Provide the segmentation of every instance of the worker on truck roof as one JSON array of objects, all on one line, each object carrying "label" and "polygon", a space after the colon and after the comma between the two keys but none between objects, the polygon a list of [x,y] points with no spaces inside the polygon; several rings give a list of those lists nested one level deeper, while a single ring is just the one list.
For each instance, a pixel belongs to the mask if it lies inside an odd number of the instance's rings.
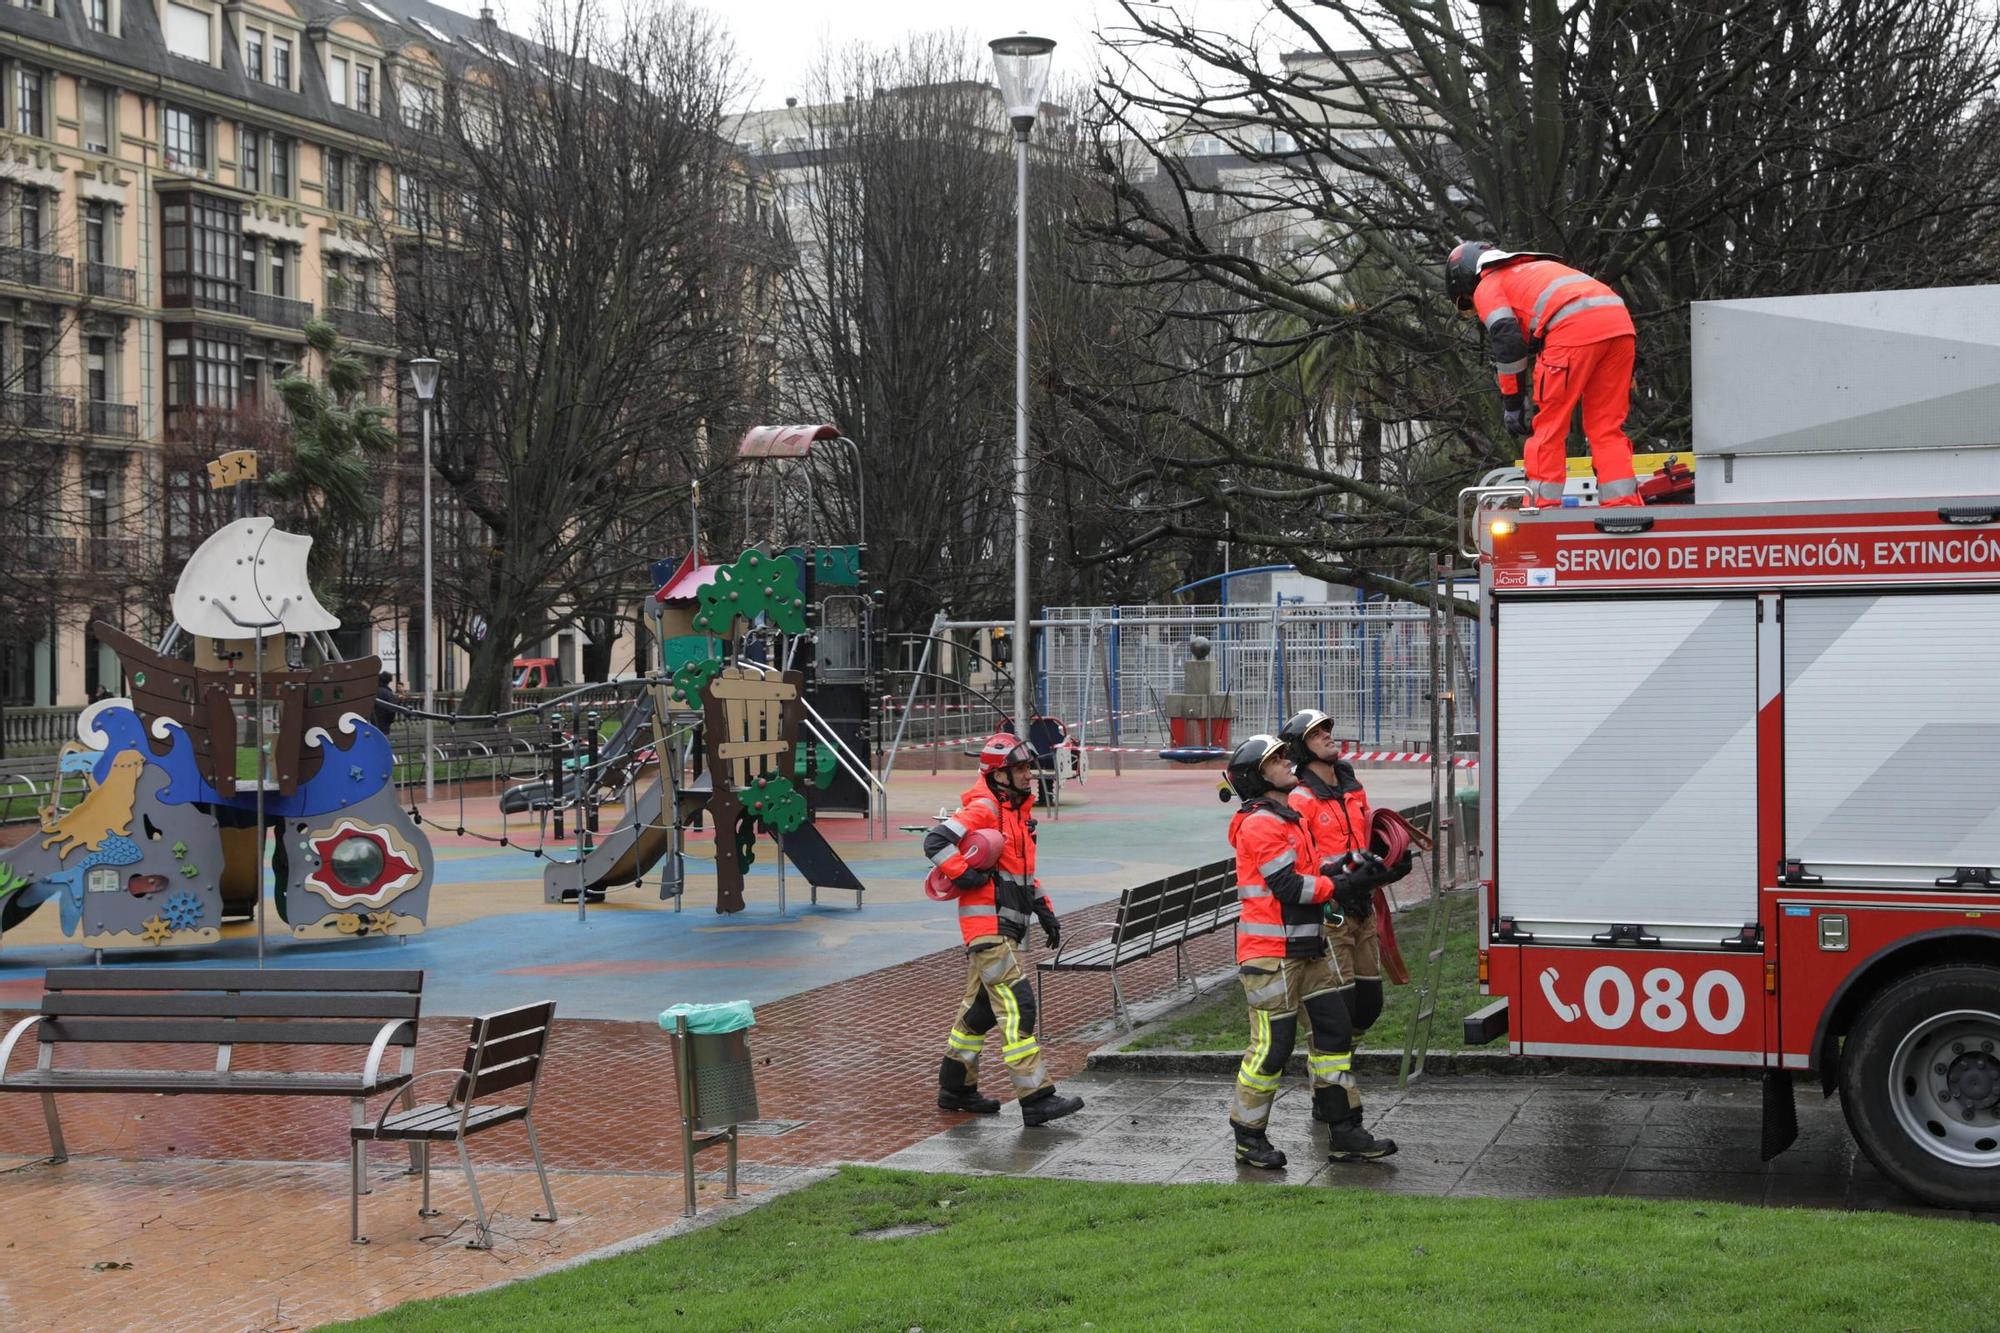
[{"label": "worker on truck roof", "polygon": [[1287,1156],[1270,1142],[1265,1128],[1303,1015],[1309,1026],[1308,1062],[1316,1117],[1328,1121],[1330,1162],[1370,1160],[1394,1154],[1397,1146],[1366,1131],[1352,1075],[1352,1027],[1322,928],[1323,910],[1330,901],[1347,906],[1367,896],[1386,873],[1380,861],[1366,856],[1321,859],[1308,826],[1285,798],[1297,780],[1280,739],[1258,734],[1241,742],[1230,756],[1226,779],[1243,804],[1229,827],[1241,908],[1236,928],[1236,955],[1250,1017],[1250,1041],[1238,1071],[1230,1118],[1238,1164],[1263,1169],[1284,1169]]},{"label": "worker on truck roof", "polygon": [[[1449,252],[1446,268],[1447,290],[1464,316],[1477,315],[1486,329],[1509,432],[1528,437],[1523,457],[1534,505],[1560,507],[1567,477],[1566,453],[1569,428],[1580,404],[1602,506],[1639,506],[1631,443],[1626,433],[1637,333],[1622,299],[1608,286],[1542,252],[1509,252],[1482,241],[1465,241]],[[1532,386],[1522,384],[1531,357],[1534,363]]]}]

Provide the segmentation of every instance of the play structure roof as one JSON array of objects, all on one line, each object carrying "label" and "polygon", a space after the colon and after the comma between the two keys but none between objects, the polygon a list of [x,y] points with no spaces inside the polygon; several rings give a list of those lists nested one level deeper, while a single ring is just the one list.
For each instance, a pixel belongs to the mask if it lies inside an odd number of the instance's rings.
[{"label": "play structure roof", "polygon": [[262,516],[233,521],[207,538],[185,564],[172,597],[173,617],[188,634],[202,638],[251,639],[260,628],[267,634],[304,634],[339,629],[340,621],[316,600],[307,577],[307,559],[312,543],[309,537],[277,530],[273,518]]},{"label": "play structure roof", "polygon": [[807,458],[815,442],[840,438],[842,433],[837,426],[829,424],[795,424],[789,425],[755,427],[746,432],[739,445],[739,457],[746,459],[777,458]]},{"label": "play structure roof", "polygon": [[697,551],[690,551],[680,562],[671,575],[654,595],[657,603],[693,602],[700,589],[714,582],[720,565],[699,563]]}]

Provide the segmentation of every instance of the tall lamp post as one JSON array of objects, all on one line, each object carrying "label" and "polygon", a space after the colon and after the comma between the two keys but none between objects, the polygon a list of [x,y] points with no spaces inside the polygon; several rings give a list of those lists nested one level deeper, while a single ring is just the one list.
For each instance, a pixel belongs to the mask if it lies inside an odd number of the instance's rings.
[{"label": "tall lamp post", "polygon": [[431,414],[439,377],[440,363],[436,358],[422,357],[409,361],[412,386],[420,404],[423,463],[422,480],[423,608],[423,650],[424,768],[426,801],[435,800],[434,767],[434,689],[436,674],[436,651],[433,597],[432,467]]},{"label": "tall lamp post", "polygon": [[1020,740],[1028,740],[1034,665],[1031,650],[1029,595],[1028,254],[1028,143],[1046,85],[1056,41],[1023,33],[990,41],[999,88],[1017,145],[1016,422],[1014,485],[1015,516],[1014,697],[1015,731]]}]

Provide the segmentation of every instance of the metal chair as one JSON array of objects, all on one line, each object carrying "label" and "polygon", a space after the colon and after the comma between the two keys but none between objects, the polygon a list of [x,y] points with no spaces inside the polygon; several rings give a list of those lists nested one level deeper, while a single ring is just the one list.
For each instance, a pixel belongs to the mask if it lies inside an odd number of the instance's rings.
[{"label": "metal chair", "polygon": [[[368,1142],[410,1142],[422,1177],[421,1218],[440,1215],[430,1205],[429,1144],[440,1142],[454,1143],[471,1195],[477,1234],[467,1248],[491,1249],[491,1233],[465,1141],[472,1135],[518,1120],[525,1128],[547,1211],[532,1215],[532,1221],[555,1222],[557,1214],[531,1117],[555,1006],[553,1000],[516,1008],[474,1019],[462,1068],[427,1071],[411,1082],[410,1088],[439,1074],[452,1074],[456,1080],[447,1101],[395,1109],[403,1094],[390,1100],[373,1126],[356,1124],[352,1129],[351,1230],[354,1244],[368,1243],[360,1227],[360,1196],[366,1192],[366,1149]],[[525,1102],[481,1104],[483,1097],[526,1085]]]}]

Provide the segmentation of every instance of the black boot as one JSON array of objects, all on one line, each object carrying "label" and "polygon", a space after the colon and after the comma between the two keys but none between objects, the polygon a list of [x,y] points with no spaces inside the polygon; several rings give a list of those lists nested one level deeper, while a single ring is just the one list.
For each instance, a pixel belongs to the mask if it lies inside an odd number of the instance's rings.
[{"label": "black boot", "polygon": [[1312,1095],[1312,1118],[1318,1123],[1331,1124],[1344,1117],[1349,1109],[1344,1088],[1336,1084],[1314,1088]]},{"label": "black boot", "polygon": [[998,1113],[1001,1104],[996,1100],[980,1095],[976,1086],[966,1083],[966,1066],[946,1055],[942,1059],[939,1076],[938,1106],[940,1110],[967,1112],[984,1115]]},{"label": "black boot", "polygon": [[1024,1127],[1037,1127],[1072,1114],[1082,1109],[1084,1102],[1080,1097],[1058,1095],[1052,1086],[1020,1100]]},{"label": "black boot", "polygon": [[1361,1109],[1357,1106],[1329,1124],[1329,1162],[1354,1162],[1375,1160],[1392,1155],[1397,1151],[1397,1145],[1392,1140],[1376,1138],[1363,1128]]},{"label": "black boot", "polygon": [[1283,1170],[1288,1163],[1284,1153],[1271,1144],[1263,1130],[1250,1128],[1230,1120],[1235,1142],[1235,1158],[1238,1165],[1270,1170]]}]

